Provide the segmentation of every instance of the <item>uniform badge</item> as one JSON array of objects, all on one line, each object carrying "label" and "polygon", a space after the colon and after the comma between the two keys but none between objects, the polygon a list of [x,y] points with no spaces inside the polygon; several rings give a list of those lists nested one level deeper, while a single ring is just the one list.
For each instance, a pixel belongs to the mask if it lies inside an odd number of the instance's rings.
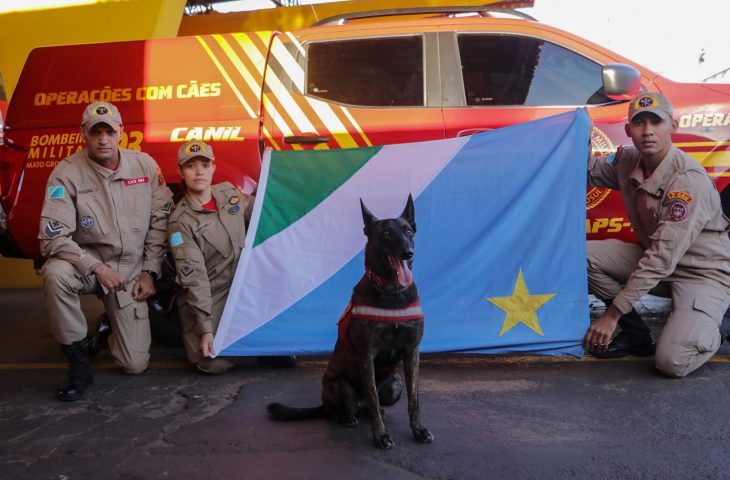
[{"label": "uniform badge", "polygon": [[57,221],[53,220],[49,220],[45,227],[44,232],[48,237],[52,238],[61,233],[62,229],[62,225]]},{"label": "uniform badge", "polygon": [[172,211],[172,203],[170,202],[168,202],[162,207],[161,212],[165,215],[170,215],[170,214]]},{"label": "uniform badge", "polygon": [[184,277],[186,277],[190,275],[194,270],[194,268],[188,264],[183,264],[180,268],[180,274]]},{"label": "uniform badge", "polygon": [[65,190],[64,186],[52,186],[47,188],[48,192],[48,198],[51,199],[58,199],[65,198]]},{"label": "uniform badge", "polygon": [[94,219],[90,216],[84,216],[80,218],[80,223],[83,228],[88,229],[92,228],[94,225]]},{"label": "uniform badge", "polygon": [[233,196],[228,199],[228,203],[231,205],[237,205],[240,201],[240,197],[238,196]]},{"label": "uniform badge", "polygon": [[683,200],[679,199],[675,199],[668,204],[668,215],[670,220],[675,221],[680,221],[685,219],[688,215],[688,206]]},{"label": "uniform badge", "polygon": [[240,210],[240,206],[238,205],[234,205],[227,209],[229,214],[233,215],[237,214]]},{"label": "uniform badge", "polygon": [[184,241],[181,232],[174,232],[174,233],[170,235],[170,243],[172,247],[175,247],[180,245],[184,243]]},{"label": "uniform badge", "polygon": [[693,201],[693,197],[690,195],[684,192],[674,191],[676,192],[669,192],[666,197],[670,200],[674,200],[678,199],[683,201],[687,204],[691,203]]}]

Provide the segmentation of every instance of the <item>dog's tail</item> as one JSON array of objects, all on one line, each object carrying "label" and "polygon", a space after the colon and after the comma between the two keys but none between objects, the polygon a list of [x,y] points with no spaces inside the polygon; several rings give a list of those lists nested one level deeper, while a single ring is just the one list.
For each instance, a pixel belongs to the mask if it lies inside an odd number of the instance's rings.
[{"label": "dog's tail", "polygon": [[270,416],[273,420],[284,421],[291,421],[321,418],[327,415],[323,404],[317,407],[299,408],[289,407],[279,403],[270,403],[267,407]]}]

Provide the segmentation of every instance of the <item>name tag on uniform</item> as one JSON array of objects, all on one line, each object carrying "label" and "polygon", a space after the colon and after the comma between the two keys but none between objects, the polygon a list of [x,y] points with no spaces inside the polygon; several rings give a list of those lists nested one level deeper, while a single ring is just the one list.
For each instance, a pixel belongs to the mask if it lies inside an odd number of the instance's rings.
[{"label": "name tag on uniform", "polygon": [[138,184],[148,183],[149,181],[149,177],[146,176],[132,179],[128,179],[124,181],[125,186],[137,185]]}]

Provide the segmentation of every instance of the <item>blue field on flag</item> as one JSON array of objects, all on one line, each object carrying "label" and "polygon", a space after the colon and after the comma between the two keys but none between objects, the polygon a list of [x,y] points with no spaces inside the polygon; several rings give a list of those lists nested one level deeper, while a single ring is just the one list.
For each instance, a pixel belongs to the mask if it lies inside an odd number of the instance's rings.
[{"label": "blue field on flag", "polygon": [[413,273],[425,315],[425,333],[420,350],[424,352],[538,353],[582,355],[581,341],[589,322],[586,270],[586,162],[589,145],[590,119],[583,109],[540,120],[462,138],[361,149],[267,152],[245,248],[215,340],[215,349],[223,355],[323,354],[331,352],[337,336],[336,323],[364,269],[363,249],[365,241],[359,203],[361,197],[372,213],[381,218],[400,215],[409,193],[414,197],[417,228]]}]

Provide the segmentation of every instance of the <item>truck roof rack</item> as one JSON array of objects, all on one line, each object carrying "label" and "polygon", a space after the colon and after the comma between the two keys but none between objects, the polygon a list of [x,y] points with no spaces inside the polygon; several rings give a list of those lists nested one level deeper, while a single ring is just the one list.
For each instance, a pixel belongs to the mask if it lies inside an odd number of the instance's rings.
[{"label": "truck roof rack", "polygon": [[449,15],[473,13],[485,17],[493,17],[497,14],[505,14],[527,20],[536,21],[536,19],[529,15],[511,8],[480,7],[468,6],[438,6],[436,7],[421,7],[377,10],[354,12],[328,17],[316,22],[313,26],[336,25],[342,25],[351,20],[363,19],[380,17],[414,15],[423,14],[440,14],[445,16]]}]

